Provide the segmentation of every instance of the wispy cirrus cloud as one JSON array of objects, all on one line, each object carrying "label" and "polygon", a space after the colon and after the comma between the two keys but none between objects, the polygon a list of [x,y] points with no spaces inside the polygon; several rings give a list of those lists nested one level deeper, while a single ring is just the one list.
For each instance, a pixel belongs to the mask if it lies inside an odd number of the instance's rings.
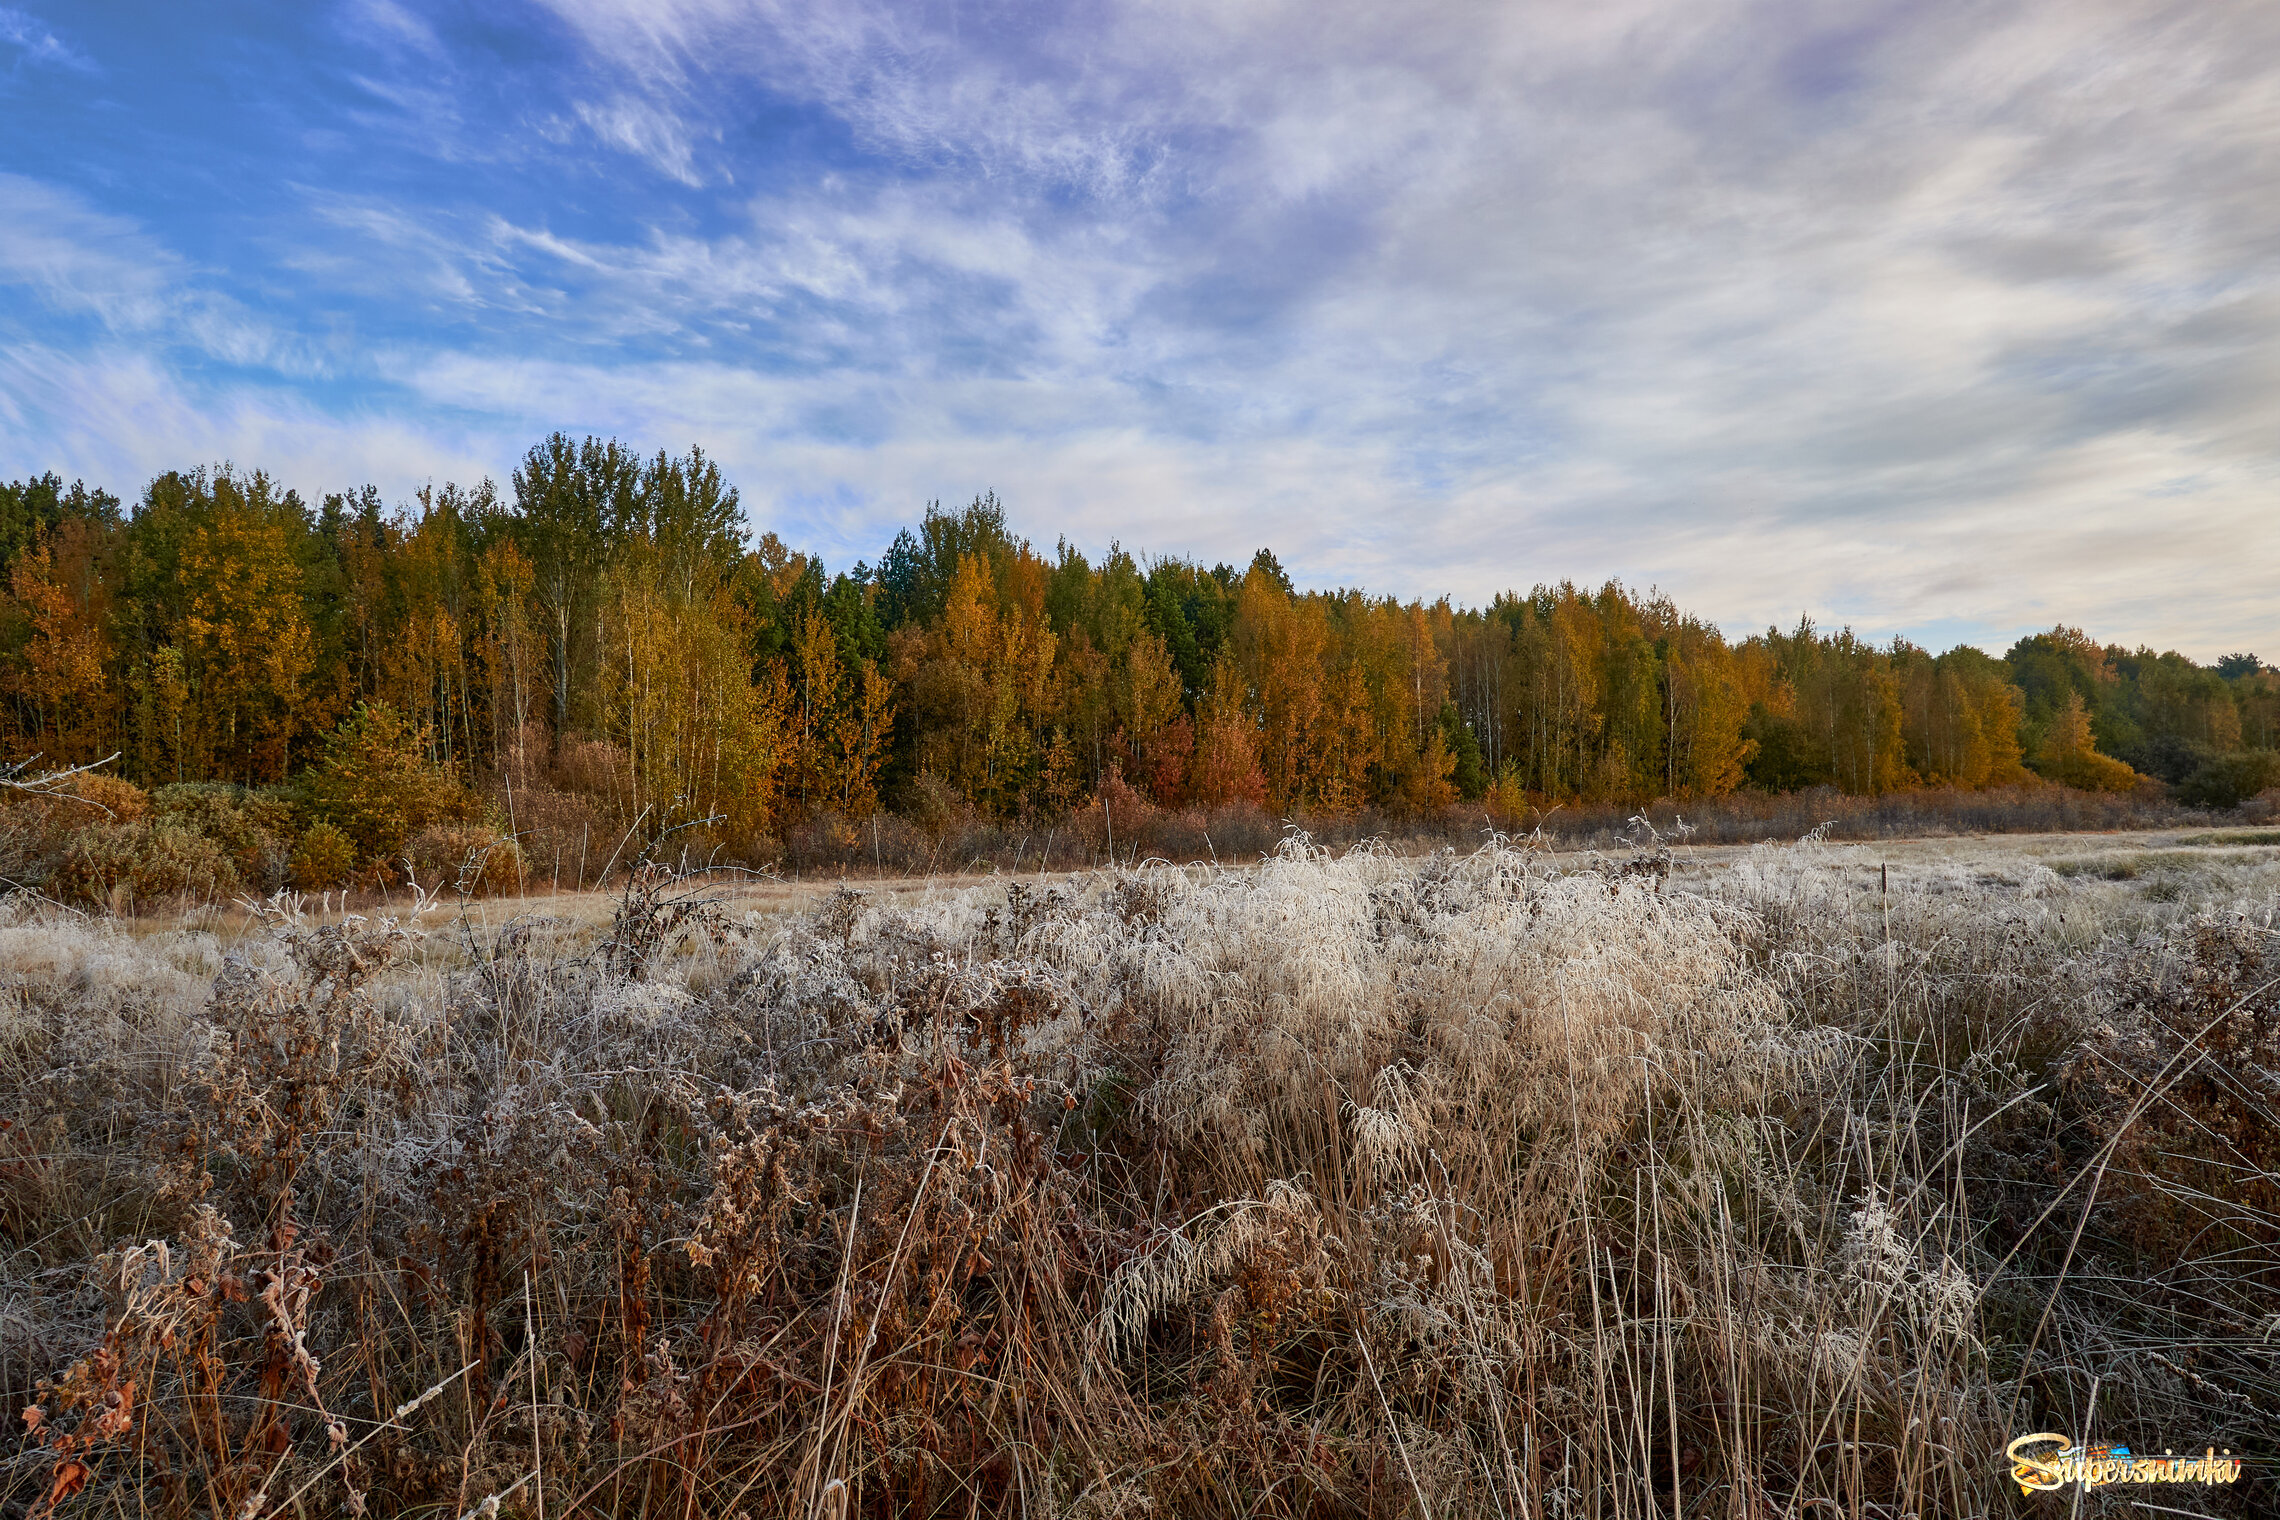
[{"label": "wispy cirrus cloud", "polygon": [[97,211],[77,195],[20,175],[0,172],[0,286],[18,293],[17,324],[42,308],[53,317],[84,320],[106,342],[128,341],[154,349],[175,348],[214,363],[268,368],[285,377],[312,378],[328,367],[317,346],[270,323],[229,294],[197,279],[187,263],[133,220]]},{"label": "wispy cirrus cloud", "polygon": [[113,331],[144,331],[160,323],[169,307],[169,293],[179,276],[180,262],[129,218],[103,213],[72,193],[24,175],[0,172],[0,281],[19,288],[59,311],[91,316]]},{"label": "wispy cirrus cloud", "polygon": [[51,467],[133,498],[144,483],[163,471],[217,463],[264,469],[288,485],[315,495],[384,479],[403,496],[428,479],[473,482],[494,471],[494,443],[485,430],[463,432],[429,418],[414,422],[379,411],[341,413],[288,386],[236,376],[202,384],[142,349],[111,345],[65,350],[13,343],[0,348],[0,428],[34,430],[44,441]]},{"label": "wispy cirrus cloud", "polygon": [[81,73],[95,73],[93,61],[35,17],[21,10],[0,5],[0,58],[15,66],[53,66]]}]

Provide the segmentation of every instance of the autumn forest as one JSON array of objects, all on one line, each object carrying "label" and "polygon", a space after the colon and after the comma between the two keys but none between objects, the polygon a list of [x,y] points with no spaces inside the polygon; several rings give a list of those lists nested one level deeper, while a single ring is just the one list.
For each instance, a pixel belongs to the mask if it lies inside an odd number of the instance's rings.
[{"label": "autumn forest", "polygon": [[[1734,639],[1654,593],[1547,583],[1478,608],[1295,588],[1269,549],[1242,566],[1035,548],[1012,533],[994,496],[926,515],[871,563],[838,568],[743,524],[737,492],[699,449],[678,457],[558,434],[531,448],[505,488],[442,486],[393,509],[371,487],[308,501],[262,474],[219,468],[161,474],[132,502],[52,475],[0,486],[0,691],[9,757],[57,767],[119,757],[105,772],[174,808],[251,809],[274,854],[324,827],[291,870],[310,880],[385,868],[422,827],[488,828],[560,857],[574,823],[582,854],[680,829],[718,858],[768,861],[792,829],[854,837],[875,817],[959,810],[1004,821],[1060,818],[1108,793],[1160,808],[1254,808],[1278,818],[1435,815],[1456,807],[1510,821],[1559,802],[1627,803],[1827,787],[1854,794],[2055,784],[2092,791],[2161,790],[2200,806],[2231,806],[2280,781],[2280,674],[2246,653],[2204,667],[2178,654],[2105,645],[2065,626],[2018,642],[2003,655],[1872,642],[1810,623]],[[113,853],[150,853],[147,831]]]}]

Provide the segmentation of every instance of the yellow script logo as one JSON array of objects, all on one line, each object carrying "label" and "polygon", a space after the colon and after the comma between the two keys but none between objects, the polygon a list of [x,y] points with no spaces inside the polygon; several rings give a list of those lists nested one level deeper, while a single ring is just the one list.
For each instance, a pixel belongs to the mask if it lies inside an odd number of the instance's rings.
[{"label": "yellow script logo", "polygon": [[2211,1447],[2200,1456],[2138,1455],[2126,1446],[2076,1444],[2063,1434],[2045,1432],[2018,1436],[2005,1449],[2012,1464],[2011,1475],[2024,1493],[2054,1490],[2073,1482],[2086,1488],[2119,1483],[2167,1483],[2230,1484],[2238,1478],[2243,1463],[2228,1451],[2221,1454]]}]

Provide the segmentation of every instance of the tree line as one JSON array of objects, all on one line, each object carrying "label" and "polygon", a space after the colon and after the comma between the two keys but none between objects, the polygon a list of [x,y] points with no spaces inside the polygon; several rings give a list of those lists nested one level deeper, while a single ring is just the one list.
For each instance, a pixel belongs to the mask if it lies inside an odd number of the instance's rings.
[{"label": "tree line", "polygon": [[506,486],[435,487],[392,509],[371,486],[309,501],[262,473],[217,467],[160,474],[133,502],[50,475],[0,485],[0,717],[9,752],[69,765],[116,754],[136,784],[289,785],[378,721],[435,770],[487,795],[579,794],[615,819],[700,825],[735,851],[762,852],[787,823],[954,802],[1003,819],[1058,815],[1120,787],[1167,808],[1250,805],[1284,816],[1676,798],[1827,785],[1855,793],[2056,783],[2110,791],[2161,783],[2220,804],[2280,780],[2280,674],[2246,653],[2204,667],[2177,653],[2103,645],[2068,627],[2020,640],[1999,658],[1966,646],[1939,653],[1811,624],[1733,639],[1659,595],[1557,583],[1474,607],[1295,587],[1268,549],[1243,566],[1033,546],[1011,531],[995,496],[925,514],[877,559],[839,569],[743,525],[738,494],[701,450],[644,455],[616,441],[555,435],[530,449]]}]

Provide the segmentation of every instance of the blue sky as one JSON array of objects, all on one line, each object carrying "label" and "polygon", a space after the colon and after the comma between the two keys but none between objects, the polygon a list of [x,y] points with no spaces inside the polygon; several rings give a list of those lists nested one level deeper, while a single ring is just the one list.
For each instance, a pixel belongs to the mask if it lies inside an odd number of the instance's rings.
[{"label": "blue sky", "polygon": [[841,565],[877,550],[928,502],[995,488],[1030,538],[1239,561],[1270,543],[1302,583],[1469,600],[1558,578],[1655,585],[1737,634],[1808,611],[1877,635],[1994,645],[2057,620],[2199,656],[2280,643],[2280,6],[2205,3],[1372,3],[737,4],[722,0],[170,5],[0,0],[0,477],[54,469],[131,495],[156,470],[216,459],[263,468],[310,494],[371,481],[400,501],[426,480],[497,478],[552,428],[716,454],[762,526]]}]

